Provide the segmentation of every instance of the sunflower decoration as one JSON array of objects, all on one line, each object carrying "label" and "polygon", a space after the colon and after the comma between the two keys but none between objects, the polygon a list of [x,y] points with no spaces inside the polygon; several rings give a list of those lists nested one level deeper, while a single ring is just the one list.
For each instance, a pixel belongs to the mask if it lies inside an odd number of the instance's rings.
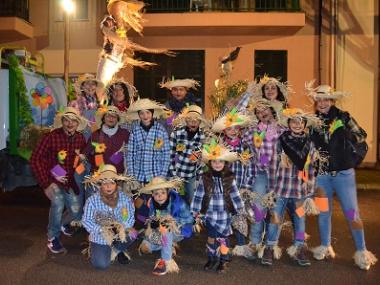
[{"label": "sunflower decoration", "polygon": [[157,138],[154,143],[154,149],[157,150],[161,149],[164,144],[164,140],[161,138]]},{"label": "sunflower decoration", "polygon": [[304,111],[298,108],[287,108],[282,111],[282,113],[283,115],[289,117],[293,117],[299,114],[302,114],[303,112]]},{"label": "sunflower decoration", "polygon": [[127,32],[125,28],[117,28],[116,31],[117,35],[121,38],[125,38],[124,39],[126,38],[126,34]]},{"label": "sunflower decoration", "polygon": [[205,145],[203,146],[205,151],[209,154],[208,155],[209,160],[215,160],[219,157],[221,156],[221,152],[222,150],[220,145],[218,145],[217,141],[214,139],[212,139],[209,145]]},{"label": "sunflower decoration", "polygon": [[254,131],[253,138],[253,143],[256,148],[260,148],[261,147],[266,134],[266,131],[260,131],[262,132],[256,131]]},{"label": "sunflower decoration", "polygon": [[226,116],[225,126],[227,127],[231,127],[232,125],[236,125],[236,123],[242,123],[243,121],[239,116],[237,108],[233,108]]},{"label": "sunflower decoration", "polygon": [[92,142],[92,144],[95,149],[95,153],[99,154],[104,153],[106,149],[106,145],[103,143]]},{"label": "sunflower decoration", "polygon": [[241,153],[239,155],[240,160],[244,165],[248,164],[249,160],[253,157],[253,154],[248,150],[250,149],[246,149]]},{"label": "sunflower decoration", "polygon": [[58,162],[61,164],[64,164],[64,160],[66,159],[67,155],[67,151],[65,150],[60,150],[57,155]]},{"label": "sunflower decoration", "polygon": [[128,209],[125,207],[124,206],[121,210],[122,218],[123,222],[127,221],[128,217]]},{"label": "sunflower decoration", "polygon": [[176,152],[183,152],[186,148],[187,147],[183,144],[177,144],[176,148]]}]

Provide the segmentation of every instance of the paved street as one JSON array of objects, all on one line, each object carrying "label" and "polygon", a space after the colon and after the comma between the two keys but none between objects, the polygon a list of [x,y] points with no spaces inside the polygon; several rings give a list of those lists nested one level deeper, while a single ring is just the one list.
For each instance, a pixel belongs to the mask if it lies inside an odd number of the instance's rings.
[{"label": "paved street", "polygon": [[[151,273],[156,255],[144,256],[139,256],[135,250],[132,251],[133,263],[127,266],[113,265],[106,271],[95,271],[80,253],[85,236],[81,233],[72,238],[64,238],[63,243],[69,251],[66,255],[52,257],[46,250],[46,229],[48,210],[48,202],[38,190],[24,189],[13,193],[0,193],[0,279],[0,284],[145,284],[260,284],[339,284],[343,285],[354,284],[380,284],[380,265],[378,264],[368,272],[362,271],[355,267],[351,257],[354,252],[353,242],[349,234],[347,225],[338,205],[335,205],[335,212],[333,222],[333,245],[337,253],[337,258],[333,261],[313,261],[311,268],[300,268],[285,255],[271,267],[264,267],[254,262],[249,262],[240,258],[234,258],[227,273],[222,275],[203,272],[202,267],[206,260],[204,250],[205,238],[204,234],[182,243],[176,259],[181,269],[180,274],[172,274],[161,277],[155,277]],[[380,222],[378,209],[380,205],[380,191],[361,191],[359,195],[360,206],[366,232],[367,247],[380,257]],[[309,218],[307,224],[307,231],[311,236],[309,246],[316,246],[318,242],[315,218]],[[290,242],[290,231],[285,231],[281,239],[281,247],[287,247]]]}]

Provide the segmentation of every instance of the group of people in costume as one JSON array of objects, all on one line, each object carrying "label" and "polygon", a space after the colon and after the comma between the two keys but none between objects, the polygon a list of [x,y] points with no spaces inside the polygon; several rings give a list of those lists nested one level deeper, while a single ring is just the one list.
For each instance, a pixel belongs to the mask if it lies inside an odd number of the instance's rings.
[{"label": "group of people in costume", "polygon": [[[231,108],[225,110],[212,122],[205,118],[201,108],[189,94],[189,89],[198,87],[199,83],[191,79],[171,80],[160,85],[170,91],[170,98],[164,105],[148,99],[136,98],[134,87],[122,80],[112,80],[105,88],[94,76],[87,75],[78,81],[79,92],[76,100],[57,114],[53,130],[42,139],[32,154],[31,165],[39,184],[51,201],[48,229],[48,248],[53,254],[66,251],[60,240],[61,233],[70,236],[76,226],[83,226],[89,234],[89,246],[87,250],[94,268],[105,269],[115,260],[125,265],[131,261],[128,250],[132,244],[139,242],[138,251],[141,255],[160,250],[161,256],[154,266],[153,275],[163,275],[169,272],[178,272],[179,268],[174,259],[180,241],[205,228],[207,235],[206,241],[207,260],[203,269],[224,273],[233,254],[269,266],[282,256],[279,242],[282,228],[292,227],[293,242],[286,252],[301,266],[311,266],[308,251],[318,260],[336,257],[331,242],[331,225],[333,194],[336,194],[348,222],[355,245],[354,261],[362,270],[368,270],[378,260],[365,246],[363,223],[359,212],[354,169],[357,163],[352,151],[356,144],[365,142],[366,134],[349,113],[338,108],[335,103],[346,96],[346,92],[339,92],[326,85],[315,87],[307,83],[306,93],[314,103],[315,113],[288,107],[289,86],[274,78],[265,76],[258,82],[253,82]],[[317,215],[321,245],[313,248],[306,246],[306,219],[307,215]],[[285,222],[286,211],[291,219]]]}]

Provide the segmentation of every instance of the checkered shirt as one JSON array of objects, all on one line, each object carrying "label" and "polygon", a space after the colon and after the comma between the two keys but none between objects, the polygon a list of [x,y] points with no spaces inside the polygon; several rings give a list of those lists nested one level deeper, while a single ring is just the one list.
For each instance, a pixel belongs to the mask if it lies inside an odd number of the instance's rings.
[{"label": "checkered shirt", "polygon": [[[78,188],[74,180],[74,162],[76,155],[75,150],[79,149],[81,152],[84,148],[86,143],[83,135],[77,132],[72,136],[67,135],[61,127],[45,135],[33,151],[30,162],[32,170],[39,185],[44,189],[54,182],[61,188],[65,189],[67,191],[71,188],[77,192]],[[64,168],[67,173],[68,183],[62,184],[55,180],[50,171],[53,168],[59,163],[57,158],[58,154],[61,150],[67,151],[67,155],[61,167]]]},{"label": "checkered shirt", "polygon": [[[97,193],[91,196],[86,202],[84,208],[84,213],[82,217],[82,223],[85,228],[90,234],[90,241],[95,243],[100,244],[106,245],[107,244],[102,234],[102,227],[96,221],[96,215],[100,214],[113,216],[117,221],[123,224],[124,228],[127,229],[133,227],[135,221],[134,216],[135,209],[133,203],[129,197],[123,192],[119,191],[119,197],[117,205],[114,209],[107,205],[101,200],[100,193]],[[127,209],[127,216],[123,218],[122,213],[123,209]]]},{"label": "checkered shirt", "polygon": [[238,111],[244,111],[247,107],[251,98],[254,95],[248,92],[246,92],[241,95],[241,99],[239,101],[236,105],[235,107],[236,107]]},{"label": "checkered shirt", "polygon": [[[219,177],[212,177],[215,184],[215,189],[211,195],[210,202],[206,214],[206,220],[216,229],[219,234],[226,236],[232,234],[231,221],[231,215],[226,208],[223,193],[222,179]],[[201,209],[202,205],[202,201],[205,194],[205,190],[202,177],[198,186],[195,192],[193,200],[191,204],[191,211],[194,213],[199,213]],[[241,211],[243,207],[243,203],[240,196],[238,189],[236,185],[236,181],[234,179],[230,195],[234,207],[237,212]]]},{"label": "checkered shirt", "polygon": [[[150,181],[154,176],[167,176],[170,163],[170,148],[168,134],[164,127],[159,123],[156,120],[153,125],[147,133],[139,124],[135,124],[132,129],[128,143],[127,158],[127,166],[128,174],[134,176],[139,181],[145,183]],[[163,140],[162,146],[158,148],[155,148],[155,143],[158,139]]]},{"label": "checkered shirt", "polygon": [[[189,179],[200,175],[202,172],[199,161],[192,161],[190,157],[193,151],[199,151],[202,149],[202,145],[205,139],[205,134],[200,128],[193,138],[189,140],[187,132],[186,127],[182,127],[175,130],[171,133],[170,138],[171,157],[170,172],[172,176],[177,176],[182,178]],[[178,148],[183,147],[183,150]]]},{"label": "checkered shirt", "polygon": [[[278,164],[278,162],[272,160],[277,160],[279,156],[275,155],[276,151],[276,147],[279,137],[285,129],[276,123],[268,124],[267,131],[272,133],[272,137],[270,141],[265,137],[260,148],[256,148],[253,142],[254,140],[254,131],[258,131],[257,127],[250,128],[245,132],[243,136],[242,143],[250,146],[251,151],[253,155],[252,160],[252,171],[254,178],[258,172],[266,172],[268,176],[268,190],[270,191],[274,189],[275,182],[276,178],[276,170],[273,166]],[[262,163],[260,158],[265,156],[269,159],[268,163]]]},{"label": "checkered shirt", "polygon": [[299,171],[297,167],[292,163],[290,168],[285,167],[281,165],[281,154],[283,151],[279,140],[276,149],[278,159],[273,160],[273,168],[276,169],[275,175],[276,179],[275,183],[274,190],[278,196],[286,198],[295,198],[300,199],[305,198],[313,194],[314,190],[316,170],[315,167],[316,162],[314,158],[315,156],[316,149],[313,143],[311,142],[309,155],[310,154],[312,158],[308,172],[308,182],[307,187],[303,187],[303,182],[302,178],[298,176]]},{"label": "checkered shirt", "polygon": [[[252,160],[251,159],[246,163],[248,164],[244,164],[239,160],[238,160],[229,164],[229,166],[231,170],[234,174],[236,182],[238,189],[251,189],[253,185],[254,180]],[[228,147],[231,151],[236,152],[240,154],[244,152],[246,149],[250,150],[250,146],[240,143],[236,146],[228,145]]]}]

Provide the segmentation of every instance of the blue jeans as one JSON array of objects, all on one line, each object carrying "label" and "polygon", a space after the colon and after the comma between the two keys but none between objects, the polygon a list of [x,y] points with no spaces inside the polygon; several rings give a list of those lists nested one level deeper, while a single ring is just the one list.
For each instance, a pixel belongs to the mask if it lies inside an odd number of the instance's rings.
[{"label": "blue jeans", "polygon": [[[261,244],[263,236],[264,229],[265,223],[265,218],[267,209],[264,209],[260,203],[256,203],[255,205],[256,209],[255,214],[256,216],[256,212],[260,212],[263,216],[258,219],[256,219],[255,223],[251,225],[250,233],[250,237],[251,243],[256,244]],[[255,181],[253,185],[253,192],[257,192],[260,196],[265,195],[268,191],[268,177],[267,173],[263,171],[259,171],[255,177]]]},{"label": "blue jeans", "polygon": [[63,221],[62,216],[64,208],[65,206],[69,213],[70,219],[80,221],[82,213],[81,200],[81,196],[74,193],[71,188],[68,192],[61,188],[56,188],[52,199],[50,208],[49,213],[48,234],[48,238],[51,239],[60,236],[61,229],[61,225],[66,224],[71,221]]},{"label": "blue jeans", "polygon": [[161,245],[153,244],[146,240],[144,241],[148,244],[151,251],[161,251],[161,258],[166,261],[168,261],[172,259],[173,247],[173,242],[178,242],[182,240],[184,238],[180,235],[176,235],[171,232],[167,232],[162,238],[162,243]]},{"label": "blue jeans", "polygon": [[[304,244],[305,236],[305,216],[299,217],[296,213],[297,203],[303,204],[304,199],[288,198],[283,197],[279,197],[274,208],[272,210],[272,217],[277,216],[279,218],[279,222],[282,223],[285,215],[285,211],[287,208],[291,217],[294,229],[294,240],[293,245],[300,246]],[[271,246],[277,245],[280,234],[280,224],[270,222],[268,226],[268,233],[266,239],[266,245]]]},{"label": "blue jeans", "polygon": [[192,177],[194,178],[189,178],[185,180],[184,184],[185,196],[185,201],[190,205],[192,201],[194,194],[195,191],[196,177]]},{"label": "blue jeans", "polygon": [[241,246],[245,245],[246,244],[245,237],[244,235],[239,232],[240,231],[235,230],[234,233],[235,231],[236,245]]},{"label": "blue jeans", "polygon": [[[91,263],[95,268],[100,269],[104,269],[108,268],[111,262],[111,250],[112,250],[111,246],[90,242],[90,247]],[[134,241],[123,242],[117,241],[119,242],[114,242],[112,246],[119,253],[127,250],[133,242]]]},{"label": "blue jeans", "polygon": [[[321,245],[326,246],[331,246],[331,219],[333,207],[333,194],[335,190],[338,199],[347,221],[348,221],[355,244],[357,250],[366,250],[364,235],[364,232],[359,213],[355,175],[355,170],[352,168],[350,169],[337,172],[336,176],[329,175],[323,175],[317,176],[317,189],[320,188],[324,191],[328,199],[329,208],[327,212],[321,212],[318,218],[320,239],[321,239]],[[352,226],[354,222],[355,227]]]}]

